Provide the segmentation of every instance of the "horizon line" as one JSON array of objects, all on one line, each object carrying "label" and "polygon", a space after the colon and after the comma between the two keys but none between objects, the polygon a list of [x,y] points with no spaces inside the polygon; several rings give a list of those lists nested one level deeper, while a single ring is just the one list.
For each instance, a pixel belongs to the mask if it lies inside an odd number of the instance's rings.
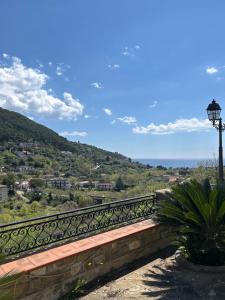
[{"label": "horizon line", "polygon": [[212,160],[216,158],[205,157],[199,158],[181,158],[177,157],[179,158],[130,158],[133,160],[145,159],[146,161],[146,159],[153,160],[179,160],[177,159],[182,160],[199,160],[210,159]]}]

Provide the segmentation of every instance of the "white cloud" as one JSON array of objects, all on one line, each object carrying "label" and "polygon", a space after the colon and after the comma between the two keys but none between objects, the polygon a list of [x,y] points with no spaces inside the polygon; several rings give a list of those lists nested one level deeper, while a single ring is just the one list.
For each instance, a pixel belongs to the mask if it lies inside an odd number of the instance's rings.
[{"label": "white cloud", "polygon": [[113,120],[111,123],[113,126],[116,122],[116,120]]},{"label": "white cloud", "polygon": [[85,114],[84,117],[85,119],[89,119],[91,116],[87,114]]},{"label": "white cloud", "polygon": [[50,60],[48,63],[49,66],[52,66],[52,62]]},{"label": "white cloud", "polygon": [[149,108],[155,108],[157,105],[158,101],[155,100],[153,103],[154,104],[149,105]]},{"label": "white cloud", "polygon": [[125,47],[122,52],[122,55],[127,56],[131,56],[132,55],[131,52],[130,52],[128,47]]},{"label": "white cloud", "polygon": [[61,119],[75,119],[83,113],[84,106],[68,92],[63,92],[63,100],[53,95],[46,89],[44,87],[48,79],[47,75],[39,70],[27,67],[23,65],[20,59],[16,57],[12,57],[10,60],[10,64],[4,67],[0,67],[0,106],[9,109],[21,112]]},{"label": "white cloud", "polygon": [[115,70],[120,68],[120,65],[118,64],[111,64],[113,65],[109,64],[108,67],[111,69]]},{"label": "white cloud", "polygon": [[106,115],[111,116],[112,115],[112,111],[108,108],[104,108],[103,111],[104,111]]},{"label": "white cloud", "polygon": [[83,131],[76,131],[68,132],[70,131],[65,131],[58,134],[62,135],[60,136],[69,137],[74,137],[76,136],[85,137],[89,134],[87,132]]},{"label": "white cloud", "polygon": [[137,126],[133,128],[133,133],[138,134],[149,134],[158,135],[173,134],[177,132],[197,132],[209,130],[212,126],[208,119],[200,120],[196,118],[192,118],[190,119],[178,119],[173,123],[164,124],[156,125],[153,123],[151,123],[145,127],[143,126]]},{"label": "white cloud", "polygon": [[[58,76],[62,76],[70,67],[70,66],[63,63],[59,63],[58,65],[57,63],[56,70],[56,75]],[[51,64],[50,65],[51,67]]]},{"label": "white cloud", "polygon": [[131,56],[132,55],[128,50],[124,50],[123,52],[122,50],[122,55],[127,56]]},{"label": "white cloud", "polygon": [[9,55],[5,53],[2,54],[3,58],[7,59],[8,57],[9,59]]},{"label": "white cloud", "polygon": [[210,74],[211,75],[218,72],[218,69],[214,67],[209,67],[206,69],[206,73]]},{"label": "white cloud", "polygon": [[57,66],[56,69],[56,75],[61,76],[63,73],[63,71],[61,67],[59,66]]},{"label": "white cloud", "polygon": [[137,119],[135,117],[129,116],[124,116],[126,117],[117,118],[117,120],[118,120],[129,125],[132,125],[137,123]]},{"label": "white cloud", "polygon": [[138,46],[137,43],[135,46],[131,47],[125,47],[122,51],[122,55],[130,57],[134,57],[136,53],[135,52],[141,48],[139,44]]},{"label": "white cloud", "polygon": [[94,83],[91,83],[91,87],[92,86],[95,88],[99,89],[103,88],[101,83],[96,82],[92,82]]}]

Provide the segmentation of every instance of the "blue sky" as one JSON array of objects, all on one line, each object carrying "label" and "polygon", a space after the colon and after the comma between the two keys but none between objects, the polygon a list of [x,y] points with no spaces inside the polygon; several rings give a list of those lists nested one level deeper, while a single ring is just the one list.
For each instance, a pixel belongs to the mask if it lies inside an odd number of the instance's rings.
[{"label": "blue sky", "polygon": [[20,112],[40,123],[45,125],[72,140],[95,145],[102,148],[122,153],[133,158],[212,158],[217,152],[217,132],[208,124],[205,108],[213,98],[217,99],[221,106],[225,108],[225,20],[224,16],[225,1],[201,0],[197,1],[171,0],[166,1],[158,0],[75,0],[59,1],[41,0],[37,1],[31,0],[2,0],[0,4],[0,106]]}]

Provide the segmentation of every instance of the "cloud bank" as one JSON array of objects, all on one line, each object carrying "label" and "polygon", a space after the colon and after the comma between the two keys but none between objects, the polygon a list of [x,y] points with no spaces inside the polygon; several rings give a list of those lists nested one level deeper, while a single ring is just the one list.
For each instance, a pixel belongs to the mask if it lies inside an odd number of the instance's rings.
[{"label": "cloud bank", "polygon": [[135,117],[129,116],[124,116],[126,117],[121,117],[116,119],[123,123],[130,125],[136,124],[137,123],[137,119]]},{"label": "cloud bank", "polygon": [[69,92],[64,92],[61,99],[52,94],[50,90],[45,89],[45,86],[48,79],[48,76],[39,70],[27,67],[23,65],[20,59],[16,57],[11,57],[8,65],[4,67],[0,67],[0,106],[7,109],[18,111],[24,113],[29,113],[46,117],[51,117],[61,119],[75,119],[83,113],[84,107],[79,100],[74,98]]},{"label": "cloud bank", "polygon": [[173,123],[164,124],[156,125],[153,123],[151,123],[145,127],[143,126],[137,126],[133,128],[133,133],[138,134],[147,134],[160,135],[173,134],[179,132],[196,132],[205,131],[209,130],[212,126],[208,119],[200,120],[196,118],[193,118],[189,119],[178,119]]}]

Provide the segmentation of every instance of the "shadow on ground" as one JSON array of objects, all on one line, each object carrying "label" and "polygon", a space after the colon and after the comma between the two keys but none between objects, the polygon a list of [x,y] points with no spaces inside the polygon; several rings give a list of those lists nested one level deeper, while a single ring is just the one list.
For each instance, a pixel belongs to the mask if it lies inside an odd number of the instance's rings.
[{"label": "shadow on ground", "polygon": [[[96,290],[124,276],[152,262],[157,259],[165,259],[169,257],[175,253],[176,249],[176,247],[172,246],[170,246],[166,248],[157,252],[157,253],[141,259],[139,259],[134,262],[130,264],[128,264],[124,267],[118,270],[113,271],[99,278],[98,279],[91,282],[84,286],[78,291],[69,293],[61,299],[59,300],[69,300],[80,299],[85,296],[87,296]],[[114,291],[110,291],[110,297],[108,292],[109,299],[110,298],[116,298],[117,296],[118,291],[116,290],[112,290]],[[107,299],[102,294],[102,298]],[[120,298],[118,299],[122,299],[124,298]]]},{"label": "shadow on ground", "polygon": [[142,293],[142,294],[151,298],[163,300],[196,300],[201,298],[196,292],[191,285],[184,282],[178,275],[179,270],[173,266],[169,266],[165,269],[158,266],[154,266],[154,270],[151,270],[143,275],[144,279],[143,280],[144,284],[149,287],[149,291]]},{"label": "shadow on ground", "polygon": [[76,299],[89,300],[149,300],[221,300],[225,300],[225,272],[196,272],[188,268],[184,268],[176,262],[174,253],[176,249],[172,246],[143,259],[140,259],[128,265],[124,268],[109,273],[105,276],[86,285],[82,286],[80,290],[69,294],[67,298],[64,296],[62,300],[72,300]]}]

